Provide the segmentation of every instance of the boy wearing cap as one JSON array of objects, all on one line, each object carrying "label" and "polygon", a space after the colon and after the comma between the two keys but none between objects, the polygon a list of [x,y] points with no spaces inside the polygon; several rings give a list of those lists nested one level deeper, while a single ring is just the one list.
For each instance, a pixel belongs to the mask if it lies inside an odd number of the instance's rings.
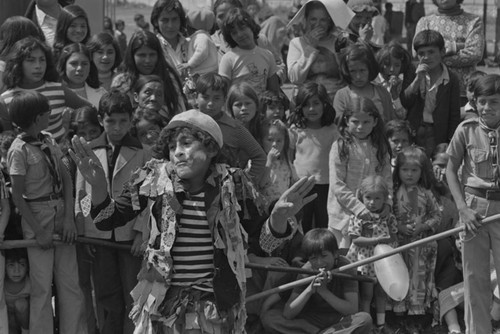
[{"label": "boy wearing cap", "polygon": [[[248,214],[249,210],[262,213],[266,209],[260,196],[242,170],[215,163],[223,143],[222,131],[211,117],[196,110],[190,110],[175,116],[162,131],[155,150],[158,159],[153,159],[133,174],[122,195],[113,200],[100,185],[104,177],[104,171],[92,151],[83,139],[73,138],[74,152],[70,152],[80,170],[92,187],[92,215],[98,229],[110,230],[137,215],[147,207],[150,212],[150,234],[143,267],[138,277],[139,283],[131,293],[134,299],[134,308],[130,315],[136,325],[136,333],[170,333],[174,332],[209,333],[243,333],[246,316],[244,301],[246,286],[245,264],[246,252],[245,247],[246,235],[240,222],[242,213]],[[290,234],[291,228],[286,220],[316,196],[305,197],[314,183],[313,179],[303,178],[282,195],[261,232],[269,238],[279,240]]]},{"label": "boy wearing cap", "polygon": [[190,35],[188,45],[187,63],[180,63],[177,67],[181,73],[185,70],[192,75],[198,74],[199,75],[206,73],[218,71],[218,51],[208,32],[212,29],[215,21],[215,16],[213,12],[205,8],[195,9],[188,12],[187,17],[187,28]]}]

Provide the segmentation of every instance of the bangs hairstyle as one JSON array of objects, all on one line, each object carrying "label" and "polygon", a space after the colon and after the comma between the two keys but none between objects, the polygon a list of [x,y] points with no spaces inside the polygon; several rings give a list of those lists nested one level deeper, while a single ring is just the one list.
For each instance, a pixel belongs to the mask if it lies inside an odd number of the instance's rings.
[{"label": "bangs hairstyle", "polygon": [[[273,91],[266,90],[266,91],[261,94],[260,95],[260,103],[262,108],[262,113],[265,114],[266,108],[268,106],[276,103],[280,104],[283,108],[283,111],[289,110],[290,106],[290,101],[288,98],[281,90],[277,93]],[[281,120],[284,122],[287,120],[283,119]],[[286,117],[284,114],[284,118]]]},{"label": "bangs hairstyle", "polygon": [[15,43],[10,52],[7,58],[4,75],[3,76],[3,81],[7,89],[13,89],[21,84],[24,76],[22,63],[29,58],[32,52],[39,49],[44,53],[46,61],[46,69],[42,80],[55,82],[59,79],[53,63],[52,53],[45,43],[33,37],[27,37]]},{"label": "bangs hairstyle", "polygon": [[401,61],[401,69],[399,74],[403,73],[404,75],[410,67],[411,61],[411,56],[406,49],[402,47],[399,43],[393,41],[381,48],[376,54],[376,60],[381,70],[383,65],[390,66],[391,62],[391,57],[392,57]]},{"label": "bangs hairstyle", "polygon": [[133,113],[133,108],[130,99],[126,93],[122,93],[117,90],[112,90],[104,94],[101,98],[99,102],[98,114],[103,120],[106,115],[109,116],[114,113],[121,114],[128,114],[131,118]]},{"label": "bangs hairstyle", "polygon": [[302,240],[301,248],[304,255],[307,259],[315,255],[320,254],[324,251],[328,251],[335,255],[337,254],[338,249],[338,244],[335,235],[331,231],[326,228],[314,228],[305,234]]},{"label": "bangs hairstyle", "polygon": [[87,14],[84,9],[77,5],[72,4],[62,8],[57,21],[56,29],[54,39],[54,49],[62,49],[64,46],[74,42],[67,38],[67,31],[70,26],[75,19],[79,18],[83,18],[86,23],[87,27],[87,33],[81,43],[85,44],[89,39],[91,35],[89,22]]},{"label": "bangs hairstyle", "polygon": [[385,127],[386,136],[389,140],[394,134],[402,132],[407,133],[410,144],[414,143],[415,136],[415,132],[411,127],[409,122],[405,120],[396,120],[396,119],[388,122]]},{"label": "bangs hairstyle", "polygon": [[229,86],[228,79],[214,72],[203,74],[198,77],[196,81],[196,91],[200,94],[204,94],[210,89],[214,91],[222,91],[224,98],[226,98],[228,93],[228,88]]},{"label": "bangs hairstyle", "polygon": [[[121,63],[123,58],[118,44],[114,37],[108,33],[104,32],[100,32],[100,33],[93,35],[88,42],[87,46],[91,54],[93,56],[95,52],[103,51],[105,47],[110,45],[114,48],[115,54],[115,60],[113,65],[110,71],[114,71]],[[92,56],[91,58],[93,60]]]},{"label": "bangs hairstyle", "polygon": [[[179,99],[185,100],[182,90],[182,85],[179,77],[175,69],[173,68],[166,62],[160,42],[153,32],[147,31],[141,29],[135,32],[132,36],[128,44],[124,58],[124,62],[126,69],[126,73],[131,79],[132,86],[134,86],[140,75],[135,62],[134,56],[138,49],[144,46],[156,51],[157,55],[157,61],[152,73],[159,75],[164,84],[165,99],[165,103],[170,112],[174,114],[178,113]],[[174,83],[175,79],[176,86]]]},{"label": "bangs hairstyle", "polygon": [[233,8],[227,13],[222,25],[221,30],[224,38],[228,45],[232,48],[238,47],[238,45],[231,36],[231,32],[238,29],[241,29],[241,27],[248,27],[252,31],[255,43],[257,44],[257,41],[259,34],[261,28],[246,11],[240,8]]},{"label": "bangs hairstyle", "polygon": [[49,100],[39,92],[32,90],[27,91],[22,91],[14,93],[14,95],[8,107],[8,113],[11,121],[18,127],[24,130],[30,127],[35,121],[36,117],[44,113],[50,112]]},{"label": "bangs hairstyle", "polygon": [[171,142],[175,141],[179,134],[192,135],[196,140],[200,141],[205,148],[210,152],[218,152],[217,156],[212,159],[212,163],[214,163],[219,159],[220,155],[220,149],[217,143],[213,137],[207,132],[193,127],[185,126],[182,126],[171,129],[168,129],[165,127],[162,129],[157,140],[155,144],[152,148],[152,156],[157,159],[164,159],[169,160],[170,151],[169,146]]},{"label": "bangs hairstyle", "polygon": [[375,192],[383,194],[385,200],[387,200],[389,196],[389,188],[383,177],[379,175],[372,175],[363,179],[358,190],[358,199],[362,200],[363,196],[370,193],[375,193]]},{"label": "bangs hairstyle", "polygon": [[404,148],[396,157],[395,167],[393,173],[393,178],[394,190],[398,189],[402,184],[402,182],[399,175],[401,167],[405,164],[414,164],[420,167],[421,171],[421,175],[418,184],[426,189],[432,190],[436,182],[433,171],[431,161],[422,148],[415,146],[409,146],[411,147]]},{"label": "bangs hairstyle", "polygon": [[10,50],[15,43],[20,40],[26,37],[31,36],[36,38],[45,43],[45,37],[41,29],[32,21],[27,18],[20,16],[14,16],[6,19],[0,27],[0,59],[5,60]]},{"label": "bangs hairstyle", "polygon": [[299,128],[307,128],[307,120],[304,114],[303,109],[310,99],[317,96],[323,105],[323,114],[321,118],[321,126],[328,126],[334,123],[336,115],[335,109],[333,107],[325,87],[321,84],[312,81],[308,81],[299,87],[299,89],[295,101],[296,106],[294,111],[290,117],[290,124],[292,124]]},{"label": "bangs hairstyle", "polygon": [[335,25],[330,15],[324,5],[319,1],[310,1],[305,4],[305,10],[304,17],[307,19],[310,13],[314,10],[323,10],[327,15],[329,19],[329,21],[327,33],[331,33],[335,27]]},{"label": "bangs hairstyle", "polygon": [[233,104],[238,100],[244,97],[251,99],[255,104],[256,108],[256,112],[254,117],[249,123],[249,130],[250,132],[258,142],[261,142],[262,137],[261,130],[261,110],[259,98],[255,90],[249,83],[245,82],[241,82],[231,86],[228,93],[226,103],[226,110],[230,111],[231,116],[235,118],[233,111]]},{"label": "bangs hairstyle", "polygon": [[390,151],[390,146],[385,133],[384,123],[377,108],[372,100],[358,96],[353,96],[348,102],[346,109],[339,122],[339,131],[342,136],[338,139],[339,151],[339,156],[341,160],[347,160],[349,156],[349,150],[354,140],[352,135],[348,130],[348,122],[351,117],[358,113],[365,113],[374,118],[376,122],[375,126],[369,136],[372,144],[376,149],[377,153],[376,154],[378,165],[375,170],[380,173],[387,162],[386,159]]},{"label": "bangs hairstyle", "polygon": [[413,41],[413,47],[416,52],[418,52],[418,49],[422,47],[437,47],[441,51],[445,51],[445,42],[443,37],[438,31],[427,29],[429,30],[423,30],[416,34]]},{"label": "bangs hairstyle", "polygon": [[288,153],[290,149],[290,138],[288,128],[284,122],[280,120],[276,119],[275,119],[270,121],[265,125],[265,129],[268,131],[264,134],[264,137],[268,135],[271,128],[275,128],[277,130],[282,134],[284,139],[283,146],[283,154],[279,156],[283,156],[287,164],[289,164],[292,168],[290,158]]},{"label": "bangs hairstyle", "polygon": [[494,74],[490,74],[479,78],[476,82],[475,87],[473,92],[475,100],[481,96],[489,96],[497,94],[500,94],[500,75]]},{"label": "bangs hairstyle", "polygon": [[379,67],[372,50],[369,46],[362,43],[356,43],[346,48],[341,57],[340,62],[340,72],[342,77],[348,84],[352,83],[349,70],[348,63],[354,61],[358,61],[364,63],[367,67],[369,72],[369,76],[368,80],[371,82],[376,78],[379,73]]},{"label": "bangs hairstyle", "polygon": [[69,81],[66,74],[66,66],[67,62],[72,55],[76,53],[80,53],[84,55],[88,59],[89,63],[89,74],[85,82],[91,87],[97,89],[100,85],[98,77],[98,72],[96,67],[92,59],[91,54],[89,50],[84,44],[78,43],[73,43],[64,47],[59,58],[57,66],[57,70],[61,78],[67,82]]},{"label": "bangs hairstyle", "polygon": [[[28,260],[27,249],[25,248],[16,248],[14,249],[5,249],[5,261],[8,262],[19,262],[22,260],[26,260],[26,262],[30,261]],[[29,270],[29,265],[27,269]]]},{"label": "bangs hairstyle", "polygon": [[155,32],[161,34],[159,26],[159,17],[163,11],[169,12],[173,11],[177,13],[180,19],[180,33],[185,36],[186,31],[187,21],[186,17],[186,13],[181,3],[177,0],[157,0],[154,5],[150,17],[150,21],[153,26]]}]

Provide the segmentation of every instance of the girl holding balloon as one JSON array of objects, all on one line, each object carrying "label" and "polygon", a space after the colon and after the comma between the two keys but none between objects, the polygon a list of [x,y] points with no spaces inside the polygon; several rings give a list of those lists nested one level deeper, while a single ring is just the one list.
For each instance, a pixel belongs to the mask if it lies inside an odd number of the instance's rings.
[{"label": "girl holding balloon", "polygon": [[[396,159],[396,166],[393,173],[393,179],[395,192],[394,197],[394,211],[398,224],[398,241],[401,246],[429,236],[434,234],[441,221],[441,212],[432,190],[435,184],[435,179],[430,161],[425,152],[420,148],[412,146],[404,149],[399,153]],[[409,291],[405,300],[395,306],[394,311],[398,313],[408,312],[408,315],[423,315],[431,311],[431,302],[437,297],[434,276],[437,254],[437,243],[433,241],[418,247],[412,248],[402,253],[409,271],[410,280]]]},{"label": "girl holding balloon", "polygon": [[[393,243],[396,239],[396,235],[398,231],[396,217],[383,205],[387,202],[389,195],[389,188],[383,177],[376,175],[372,175],[365,178],[362,182],[358,191],[358,199],[363,202],[371,215],[370,219],[365,219],[361,217],[352,216],[348,228],[348,234],[352,241],[351,245],[347,254],[347,258],[352,262],[361,261],[374,255],[374,249],[376,245]],[[375,297],[376,319],[376,324],[378,328],[378,332],[384,333],[391,332],[385,323],[386,295],[380,285],[367,282],[362,282],[360,285],[360,311],[370,313],[370,307],[373,297]],[[369,263],[358,267],[358,274],[375,277],[375,272],[373,263]]]}]

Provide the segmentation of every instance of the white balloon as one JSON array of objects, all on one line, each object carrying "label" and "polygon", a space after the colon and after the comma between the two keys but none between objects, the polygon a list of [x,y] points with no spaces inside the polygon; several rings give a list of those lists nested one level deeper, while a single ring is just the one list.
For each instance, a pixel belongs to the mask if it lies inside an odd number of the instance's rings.
[{"label": "white balloon", "polygon": [[[397,301],[402,301],[407,295],[409,287],[409,273],[406,265],[400,253],[398,253],[374,262],[374,268],[379,283],[389,297]],[[374,255],[383,254],[394,250],[392,247],[386,244],[378,244],[374,249]]]}]

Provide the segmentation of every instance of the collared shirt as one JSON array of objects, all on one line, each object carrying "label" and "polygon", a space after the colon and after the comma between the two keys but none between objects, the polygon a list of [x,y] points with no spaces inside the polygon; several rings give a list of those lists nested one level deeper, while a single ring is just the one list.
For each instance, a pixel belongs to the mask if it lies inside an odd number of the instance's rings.
[{"label": "collared shirt", "polygon": [[37,20],[41,29],[43,32],[45,36],[47,44],[51,47],[53,46],[55,36],[55,32],[57,23],[57,19],[47,14],[41,10],[40,10],[38,6],[36,4],[35,8]]},{"label": "collared shirt", "polygon": [[[479,124],[479,118],[475,117],[467,120],[461,123],[456,130],[448,148],[447,152],[455,166],[459,166],[463,163],[461,179],[464,186],[476,188],[489,189],[497,187],[497,177],[495,174],[494,162],[495,158],[490,145],[490,139],[489,132]],[[500,131],[500,127],[494,130],[497,139]]]},{"label": "collared shirt", "polygon": [[438,89],[440,85],[446,85],[450,79],[448,70],[446,66],[442,64],[442,72],[433,85],[431,86],[427,78],[426,79],[425,83],[422,83],[421,88],[421,94],[425,94],[425,100],[423,112],[423,122],[430,123],[434,123],[433,116],[433,112],[436,106],[436,98]]}]

